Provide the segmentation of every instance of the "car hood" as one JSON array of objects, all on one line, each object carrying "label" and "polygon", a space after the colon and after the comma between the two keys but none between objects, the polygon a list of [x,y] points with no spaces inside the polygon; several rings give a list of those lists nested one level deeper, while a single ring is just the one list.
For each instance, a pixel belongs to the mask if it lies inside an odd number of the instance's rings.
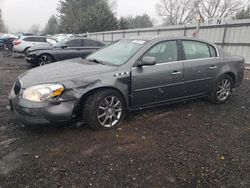
[{"label": "car hood", "polygon": [[94,76],[98,77],[98,74],[100,74],[112,71],[115,71],[119,68],[100,64],[98,64],[84,60],[80,58],[76,58],[78,59],[74,59],[58,62],[51,64],[35,68],[28,71],[24,73],[19,76],[19,80],[20,80],[24,89],[35,85],[50,83],[62,83],[67,81],[71,81],[75,79],[81,80],[84,81],[84,78],[91,77],[89,76]]}]

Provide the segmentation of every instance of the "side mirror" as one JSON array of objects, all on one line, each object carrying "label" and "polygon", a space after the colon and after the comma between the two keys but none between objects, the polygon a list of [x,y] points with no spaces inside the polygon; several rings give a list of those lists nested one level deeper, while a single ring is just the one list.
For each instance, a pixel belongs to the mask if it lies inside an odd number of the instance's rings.
[{"label": "side mirror", "polygon": [[67,48],[67,44],[66,46],[65,44],[60,47],[63,49]]},{"label": "side mirror", "polygon": [[144,56],[146,57],[143,57],[141,61],[138,65],[139,67],[146,66],[152,66],[156,64],[156,58],[154,57],[148,56]]}]

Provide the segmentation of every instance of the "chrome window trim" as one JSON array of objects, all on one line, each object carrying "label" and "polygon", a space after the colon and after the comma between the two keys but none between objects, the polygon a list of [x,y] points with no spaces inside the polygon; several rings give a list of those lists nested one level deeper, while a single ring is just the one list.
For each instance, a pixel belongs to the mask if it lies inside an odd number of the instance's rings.
[{"label": "chrome window trim", "polygon": [[[197,59],[185,60],[176,61],[163,63],[152,65],[154,66],[143,66],[143,68],[151,67],[155,66],[159,66],[169,64],[186,63],[184,62],[197,61],[206,60],[219,59],[219,57],[212,57],[208,58],[201,58]],[[132,67],[132,69],[137,68],[139,67]]]}]

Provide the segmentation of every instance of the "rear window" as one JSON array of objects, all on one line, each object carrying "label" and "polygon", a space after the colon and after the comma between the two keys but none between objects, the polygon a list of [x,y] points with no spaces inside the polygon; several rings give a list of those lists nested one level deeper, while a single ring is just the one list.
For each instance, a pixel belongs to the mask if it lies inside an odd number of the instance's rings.
[{"label": "rear window", "polygon": [[217,53],[215,48],[210,45],[209,44],[210,54],[211,52],[211,57],[217,57]]},{"label": "rear window", "polygon": [[207,44],[201,42],[193,41],[182,41],[186,58],[186,60],[199,59],[206,58],[210,58],[210,50]]},{"label": "rear window", "polygon": [[98,46],[103,46],[101,47],[105,46],[105,44],[101,42],[98,42]]},{"label": "rear window", "polygon": [[81,39],[75,39],[71,40],[67,42],[66,43],[67,46],[70,47],[81,47],[82,46],[82,42]]},{"label": "rear window", "polygon": [[83,40],[83,42],[84,46],[89,47],[94,47],[98,46],[98,45],[97,41],[87,39]]}]

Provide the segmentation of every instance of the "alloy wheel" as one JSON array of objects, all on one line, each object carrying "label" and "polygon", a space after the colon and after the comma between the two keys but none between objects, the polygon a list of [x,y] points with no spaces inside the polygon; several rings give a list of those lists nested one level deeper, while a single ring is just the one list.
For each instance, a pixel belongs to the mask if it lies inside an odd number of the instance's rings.
[{"label": "alloy wheel", "polygon": [[216,93],[218,100],[223,101],[225,101],[228,97],[231,91],[231,84],[230,80],[226,79],[225,79],[221,80],[221,81],[217,89],[217,93]]},{"label": "alloy wheel", "polygon": [[39,65],[41,66],[51,63],[51,59],[46,55],[42,55],[39,59]]},{"label": "alloy wheel", "polygon": [[115,96],[109,96],[105,98],[100,102],[97,112],[97,117],[99,122],[102,126],[106,128],[110,128],[114,126],[118,123],[122,116],[123,111],[122,106],[122,104],[119,98]]}]

